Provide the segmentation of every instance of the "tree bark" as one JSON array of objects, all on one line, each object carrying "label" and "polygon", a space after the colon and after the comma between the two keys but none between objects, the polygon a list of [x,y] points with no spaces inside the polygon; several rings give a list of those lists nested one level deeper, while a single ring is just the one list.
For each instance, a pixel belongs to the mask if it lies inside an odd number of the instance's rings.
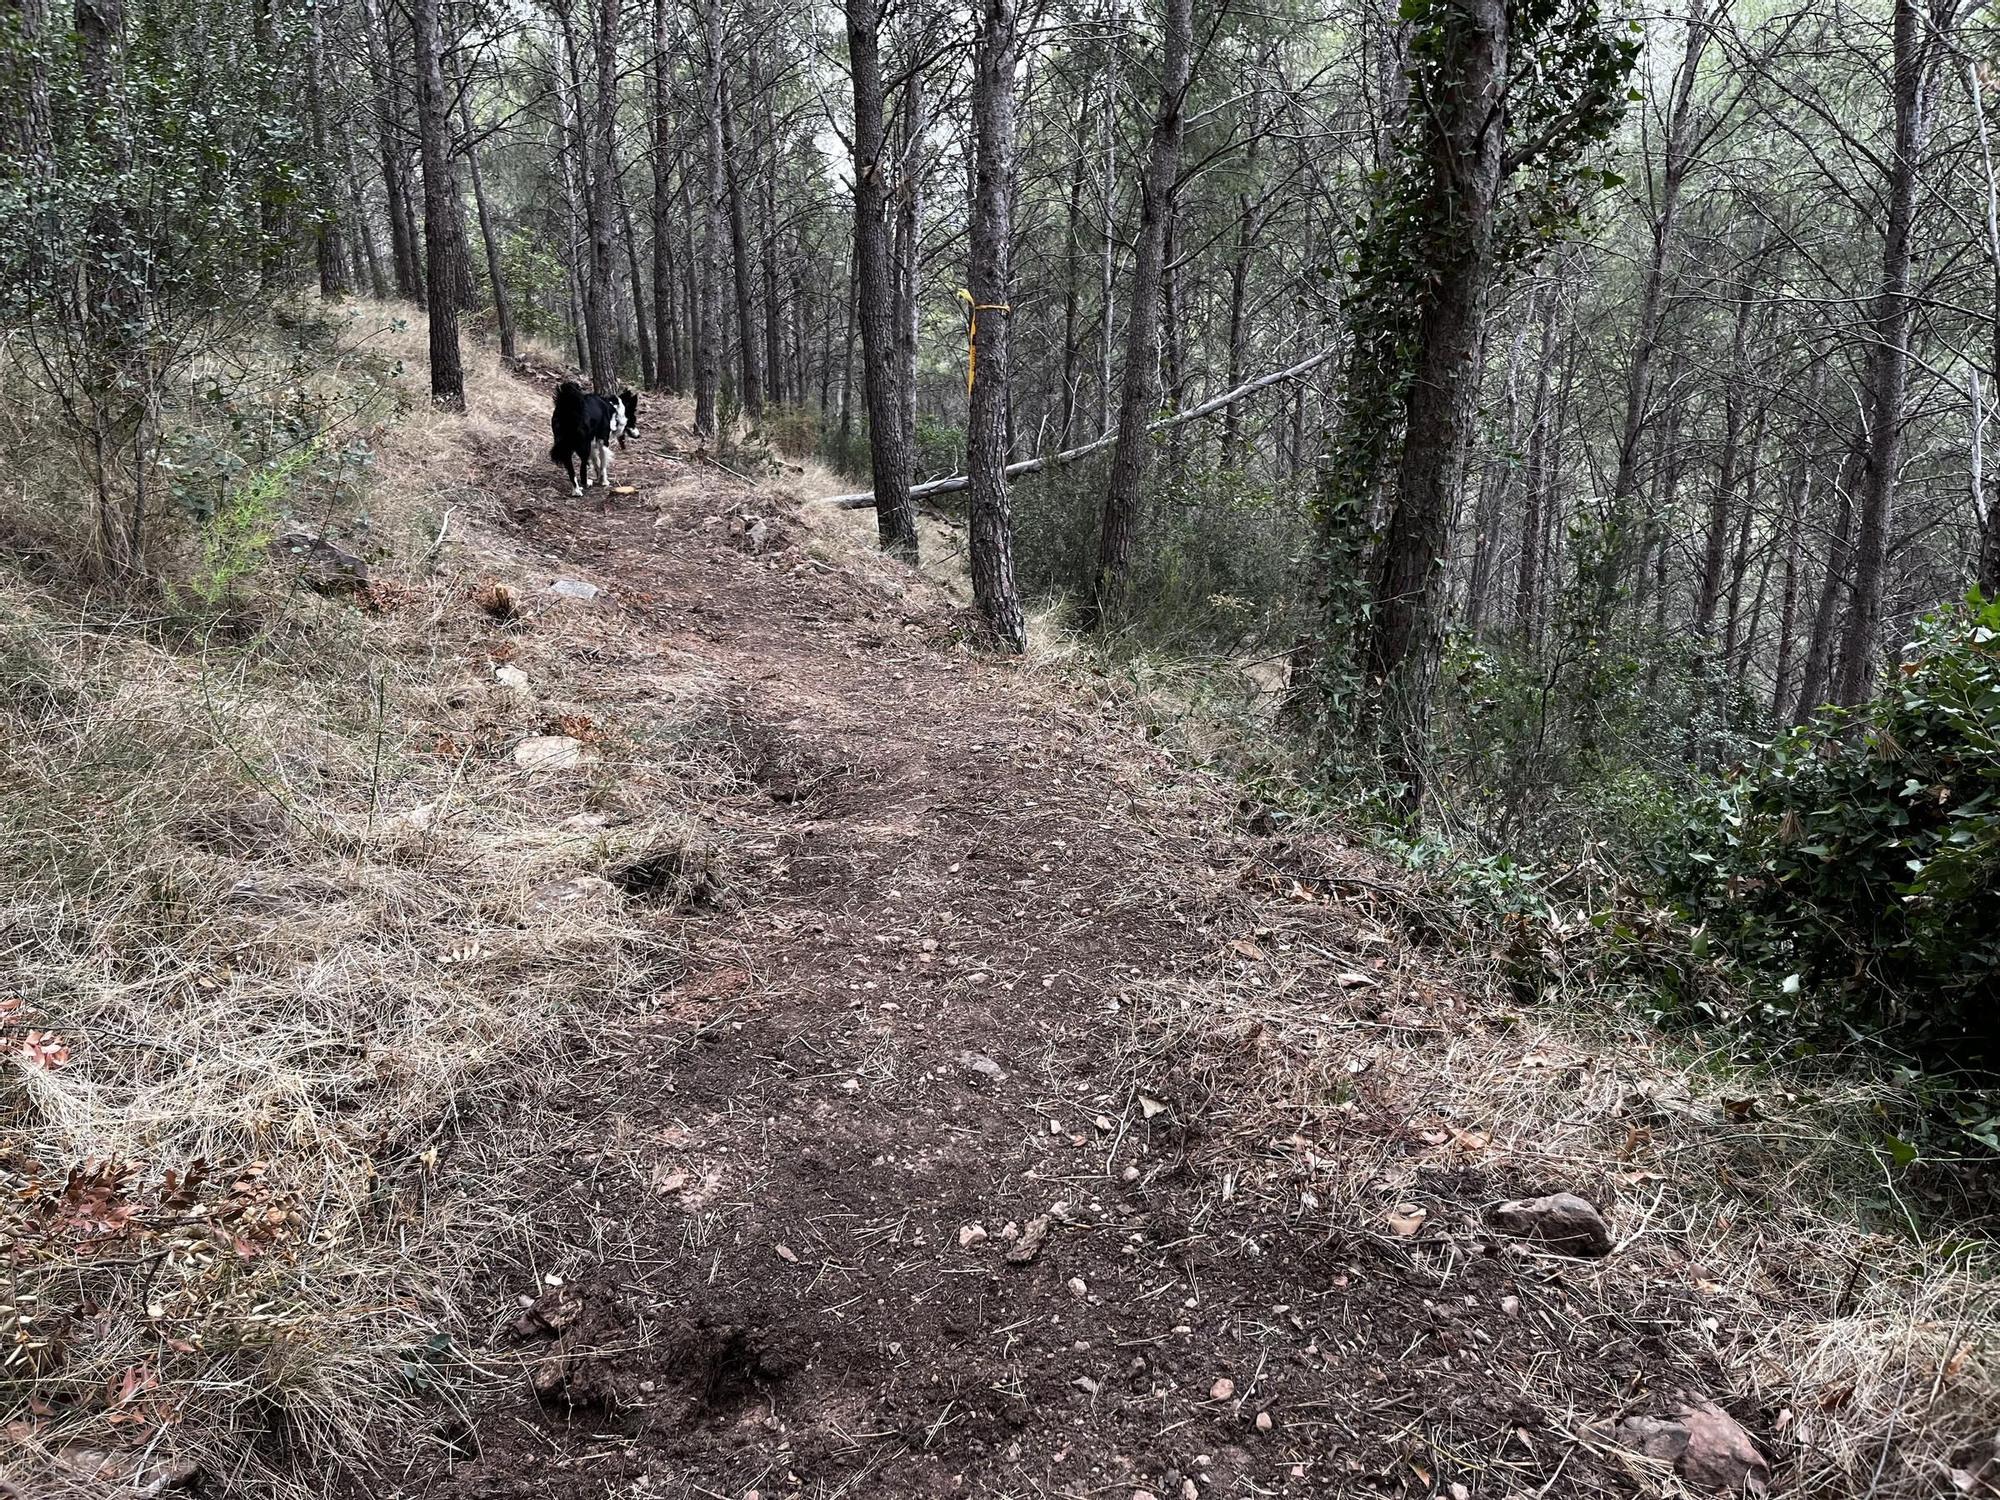
[{"label": "tree bark", "polygon": [[1118,433],[1101,514],[1097,555],[1081,615],[1087,629],[1100,623],[1114,596],[1127,585],[1135,548],[1142,488],[1152,452],[1147,430],[1160,401],[1159,326],[1162,275],[1168,223],[1179,165],[1185,102],[1192,70],[1193,34],[1191,0],[1164,0],[1164,39],[1157,104],[1141,186],[1140,221],[1129,304],[1125,358],[1118,415]]},{"label": "tree bark", "polygon": [[632,302],[643,384],[647,389],[658,385],[656,353],[645,300],[645,280],[641,269],[635,225],[621,175],[613,168],[614,190]]},{"label": "tree bark", "polygon": [[718,438],[718,399],[720,378],[722,243],[722,204],[724,176],[722,73],[722,20],[720,0],[703,0],[702,15],[704,42],[704,97],[706,148],[705,176],[701,206],[703,231],[696,280],[696,328],[694,337],[695,393],[695,433],[704,438]]},{"label": "tree bark", "polygon": [[1596,603],[1590,617],[1601,624],[1610,619],[1617,590],[1633,557],[1637,518],[1630,513],[1639,488],[1639,460],[1653,391],[1652,363],[1658,347],[1669,262],[1676,246],[1680,193],[1691,163],[1692,96],[1708,39],[1707,0],[1687,0],[1685,49],[1672,85],[1650,253],[1642,286],[1640,306],[1625,382],[1624,409],[1617,464],[1608,499],[1604,535],[1591,586]]},{"label": "tree bark", "polygon": [[615,145],[617,105],[617,31],[621,0],[597,0],[593,54],[596,94],[589,154],[589,179],[586,185],[590,252],[585,304],[592,384],[597,390],[608,393],[619,390],[618,345],[614,314],[614,260],[616,252]]},{"label": "tree bark", "polygon": [[313,204],[316,264],[321,294],[326,301],[344,298],[351,290],[341,248],[341,222],[326,99],[324,13],[332,7],[333,0],[307,6],[307,97],[312,149]]},{"label": "tree bark", "polygon": [[489,276],[502,356],[509,361],[517,358],[516,337],[510,300],[506,288],[501,244],[489,207],[478,159],[478,148],[469,98],[470,91],[461,78],[458,82],[460,124],[465,136],[465,156]]},{"label": "tree bark", "polygon": [[981,0],[973,62],[972,109],[975,149],[968,288],[973,302],[968,440],[970,564],[975,599],[1003,644],[1018,652],[1026,646],[1026,628],[1014,577],[1011,510],[1006,480],[1011,308],[1012,192],[1016,134],[1015,76],[1017,47],[1015,0]]},{"label": "tree bark", "polygon": [[1422,805],[1428,754],[1427,710],[1442,634],[1442,576],[1452,499],[1462,468],[1477,377],[1474,359],[1481,337],[1504,149],[1503,102],[1509,54],[1505,0],[1433,0],[1441,32],[1436,70],[1427,79],[1421,130],[1429,183],[1417,210],[1425,227],[1422,238],[1434,278],[1419,315],[1395,501],[1381,555],[1364,663],[1366,677],[1379,705],[1386,765],[1401,787],[1400,802],[1412,814]]},{"label": "tree bark", "polygon": [[462,262],[466,253],[458,240],[463,231],[463,217],[451,168],[447,97],[441,67],[440,0],[413,0],[418,88],[418,125],[424,185],[424,211],[428,282],[434,293],[430,300],[429,339],[432,402],[444,409],[463,411],[465,399],[458,324],[458,298],[452,295],[455,259]]},{"label": "tree bark", "polygon": [[653,0],[653,112],[651,124],[653,191],[651,210],[653,245],[653,310],[655,321],[655,374],[659,389],[678,390],[681,385],[678,332],[675,325],[676,287],[672,245],[672,165],[675,155],[671,124],[673,107],[670,49],[669,0]]},{"label": "tree bark", "polygon": [[402,143],[402,106],[396,75],[389,60],[387,25],[381,0],[363,0],[366,52],[372,88],[375,126],[390,226],[392,258],[397,295],[422,305],[425,298],[421,259],[404,176],[405,154]]},{"label": "tree bark", "polygon": [[1894,155],[1889,165],[1887,220],[1883,244],[1881,285],[1871,313],[1868,391],[1868,447],[1860,498],[1852,584],[1835,697],[1842,705],[1855,706],[1867,697],[1874,678],[1886,582],[1886,568],[1902,447],[1912,301],[1910,293],[1913,232],[1921,177],[1921,159],[1928,136],[1934,64],[1943,16],[1926,17],[1918,0],[1894,0]]},{"label": "tree bark", "polygon": [[726,78],[720,84],[721,125],[727,188],[727,211],[732,260],[732,282],[737,334],[740,396],[743,410],[750,418],[761,418],[764,407],[759,348],[754,336],[754,312],[751,292],[756,268],[750,261],[733,105]]},{"label": "tree bark", "polygon": [[854,96],[855,246],[858,315],[879,541],[884,549],[915,563],[919,544],[910,497],[910,455],[902,418],[903,401],[898,379],[895,272],[889,225],[890,191],[884,84],[880,54],[881,0],[844,0]]}]

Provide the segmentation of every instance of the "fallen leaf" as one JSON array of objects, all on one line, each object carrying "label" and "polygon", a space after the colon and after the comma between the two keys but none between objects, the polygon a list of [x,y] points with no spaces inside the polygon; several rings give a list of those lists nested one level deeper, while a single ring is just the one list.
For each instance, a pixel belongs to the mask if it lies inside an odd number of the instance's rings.
[{"label": "fallen leaf", "polygon": [[1337,975],[1336,982],[1343,990],[1359,987],[1379,987],[1379,979],[1360,971],[1350,970]]},{"label": "fallen leaf", "polygon": [[796,1264],[799,1259],[796,1253],[787,1246],[779,1243],[775,1248],[775,1252],[779,1257],[787,1262]]},{"label": "fallen leaf", "polygon": [[1232,941],[1230,947],[1239,954],[1253,961],[1263,961],[1266,956],[1262,949],[1255,943],[1247,939],[1238,938]]},{"label": "fallen leaf", "polygon": [[1160,1100],[1141,1094],[1139,1098],[1144,1119],[1150,1119],[1166,1111],[1170,1107],[1166,1103]]},{"label": "fallen leaf", "polygon": [[1414,1236],[1422,1227],[1428,1218],[1427,1210],[1418,1204],[1402,1204],[1386,1215],[1386,1221],[1393,1232],[1400,1237]]}]

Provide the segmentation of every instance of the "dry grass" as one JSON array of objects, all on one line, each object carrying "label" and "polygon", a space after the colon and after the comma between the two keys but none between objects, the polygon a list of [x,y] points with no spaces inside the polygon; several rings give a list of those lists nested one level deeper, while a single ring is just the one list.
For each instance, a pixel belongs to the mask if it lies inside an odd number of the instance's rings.
[{"label": "dry grass", "polygon": [[1480,1212],[1496,1199],[1569,1190],[1607,1206],[1619,1244],[1610,1260],[1523,1267],[1550,1322],[1541,1357],[1513,1372],[1523,1394],[1581,1443],[1604,1445],[1599,1423],[1649,1400],[1614,1377],[1617,1330],[1650,1330],[1683,1388],[1756,1415],[1785,1483],[1798,1493],[1920,1497],[1943,1493],[1991,1452],[2000,1405],[2000,1318],[1991,1245],[1942,1230],[1910,1233],[1881,1153],[1856,1126],[1891,1107],[1887,1087],[1809,1082],[1780,1066],[1756,1067],[1701,1053],[1606,999],[1514,1005],[1495,940],[1455,921],[1452,894],[1395,878],[1362,854],[1328,858],[1325,839],[1299,840],[1250,880],[1249,943],[1231,948],[1209,973],[1158,987],[1136,1021],[1127,1072],[1206,1122],[1201,1164],[1216,1187],[1213,1232],[1237,1215],[1276,1216],[1337,1243],[1367,1239],[1429,1276],[1490,1241]]},{"label": "dry grass", "polygon": [[[459,1315],[482,1257],[532,1241],[508,1146],[528,1129],[537,1091],[586,1018],[676,970],[677,954],[605,875],[634,855],[696,843],[692,805],[712,775],[668,723],[635,740],[594,719],[579,646],[607,627],[547,598],[545,576],[486,529],[496,505],[472,483],[467,455],[547,420],[539,395],[474,354],[471,418],[436,416],[384,362],[420,369],[422,327],[362,304],[329,355],[303,377],[375,452],[368,489],[311,491],[314,516],[367,539],[382,587],[372,610],[303,592],[262,560],[237,579],[206,632],[174,604],[122,609],[0,574],[0,931],[0,1172],[12,1258],[0,1298],[0,1417],[9,1438],[0,1474],[32,1494],[199,1471],[214,1492],[288,1494],[328,1485],[387,1428],[481,1383]],[[560,725],[593,739],[594,764],[574,773],[526,773],[512,762],[512,744]],[[472,601],[495,581],[526,602],[520,619],[496,623]],[[286,389],[253,349],[236,351],[241,367]],[[494,681],[502,659],[528,675],[524,691]],[[384,391],[407,416],[385,427]],[[699,683],[680,696],[698,714]]]}]

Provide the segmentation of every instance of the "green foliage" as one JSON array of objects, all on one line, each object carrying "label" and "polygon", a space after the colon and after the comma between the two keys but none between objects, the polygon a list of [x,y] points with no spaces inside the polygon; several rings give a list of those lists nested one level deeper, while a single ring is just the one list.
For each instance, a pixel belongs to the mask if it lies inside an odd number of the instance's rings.
[{"label": "green foliage", "polygon": [[916,482],[959,474],[965,471],[967,451],[966,431],[964,424],[921,413],[916,420],[914,436],[913,466]]},{"label": "green foliage", "polygon": [[[1157,469],[1153,502],[1134,562],[1131,585],[1118,618],[1127,629],[1154,645],[1234,652],[1247,645],[1267,649],[1274,639],[1289,644],[1298,560],[1309,542],[1297,505],[1281,487],[1236,470],[1188,467],[1177,473],[1164,464]],[[1017,539],[1016,565],[1023,589],[1030,594],[1081,590],[1094,551],[1104,465],[1083,463],[1016,484]]]},{"label": "green foliage", "polygon": [[[525,337],[568,338],[568,324],[565,312],[567,292],[566,274],[548,236],[517,227],[506,234],[501,245],[502,274],[513,298],[512,308],[518,332]],[[487,274],[483,256],[476,258],[477,274],[483,279]]]},{"label": "green foliage", "polygon": [[1690,911],[1728,939],[1743,959],[1782,975],[1787,1004],[1803,1021],[1879,1031],[1933,1064],[2000,1069],[2000,711],[2000,604],[1973,596],[1965,606],[1927,619],[1893,683],[1877,699],[1852,711],[1830,711],[1775,745],[1762,765],[1731,781],[1717,802],[1691,819],[1662,863]]}]

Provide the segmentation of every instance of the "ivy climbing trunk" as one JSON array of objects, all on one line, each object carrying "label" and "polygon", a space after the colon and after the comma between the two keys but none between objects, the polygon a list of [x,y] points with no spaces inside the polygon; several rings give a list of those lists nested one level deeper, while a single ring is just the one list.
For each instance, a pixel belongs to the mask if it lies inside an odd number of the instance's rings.
[{"label": "ivy climbing trunk", "polygon": [[1405,433],[1393,506],[1377,573],[1364,668],[1383,736],[1384,759],[1407,812],[1417,811],[1425,790],[1428,703],[1442,638],[1443,572],[1452,502],[1463,467],[1493,251],[1494,224],[1503,168],[1505,87],[1509,53],[1506,0],[1433,0],[1426,22],[1435,27],[1435,65],[1422,74],[1419,110],[1423,188],[1414,206],[1421,229],[1417,240],[1429,289],[1417,320],[1414,358],[1404,403]]}]

